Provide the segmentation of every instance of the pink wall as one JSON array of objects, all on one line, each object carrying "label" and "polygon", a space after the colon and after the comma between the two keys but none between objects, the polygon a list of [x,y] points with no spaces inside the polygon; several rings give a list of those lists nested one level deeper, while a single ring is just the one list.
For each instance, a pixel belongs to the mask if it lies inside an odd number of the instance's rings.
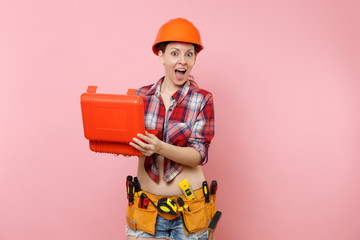
[{"label": "pink wall", "polygon": [[360,32],[359,1],[322,1],[318,0],[278,1],[197,1],[83,1],[12,0],[0,2],[0,77],[1,81],[0,156],[0,240],[7,240],[76,240],[124,239],[126,197],[124,183],[126,175],[136,173],[136,158],[128,159],[90,152],[83,135],[79,98],[89,85],[96,84],[100,92],[125,93],[127,89],[155,82],[162,74],[162,67],[150,49],[159,26],[170,18],[185,17],[194,22],[201,32],[205,49],[199,56],[194,72],[200,86],[213,92],[216,106],[216,136],[211,147],[209,164],[204,167],[208,180],[217,179],[219,183],[218,209],[224,213],[216,233],[217,239],[270,240],[360,240],[360,147],[360,70]]}]

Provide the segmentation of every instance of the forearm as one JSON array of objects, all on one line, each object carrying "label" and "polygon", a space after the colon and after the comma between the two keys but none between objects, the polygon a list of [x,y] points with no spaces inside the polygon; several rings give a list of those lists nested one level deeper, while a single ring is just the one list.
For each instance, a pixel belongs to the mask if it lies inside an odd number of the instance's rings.
[{"label": "forearm", "polygon": [[146,132],[146,136],[142,134],[137,134],[137,138],[133,138],[133,142],[128,143],[146,156],[150,156],[155,153],[160,155],[171,160],[180,164],[188,166],[193,167],[200,165],[201,161],[201,154],[195,149],[191,147],[182,147],[173,145],[160,140],[155,136]]},{"label": "forearm", "polygon": [[180,164],[192,167],[196,167],[196,166],[200,165],[201,160],[201,156],[199,152],[195,149],[191,147],[181,147],[169,144],[169,143],[162,142],[160,147],[157,153],[158,154],[162,156]]}]

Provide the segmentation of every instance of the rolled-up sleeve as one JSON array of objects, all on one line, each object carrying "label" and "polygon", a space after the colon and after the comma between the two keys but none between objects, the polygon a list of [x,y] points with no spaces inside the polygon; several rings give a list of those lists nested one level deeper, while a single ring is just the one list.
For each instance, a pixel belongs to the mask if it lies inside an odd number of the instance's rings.
[{"label": "rolled-up sleeve", "polygon": [[208,151],[211,141],[214,136],[215,132],[214,119],[214,110],[213,97],[211,93],[208,93],[203,100],[200,106],[200,110],[198,115],[197,115],[196,119],[192,128],[191,134],[188,140],[188,146],[195,149],[199,152],[201,156],[201,160],[200,164],[205,165],[208,160]]}]

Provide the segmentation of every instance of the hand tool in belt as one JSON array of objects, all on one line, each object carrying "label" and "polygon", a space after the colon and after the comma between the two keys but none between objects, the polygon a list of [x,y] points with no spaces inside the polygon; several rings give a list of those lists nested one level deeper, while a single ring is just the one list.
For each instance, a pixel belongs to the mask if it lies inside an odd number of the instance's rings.
[{"label": "hand tool in belt", "polygon": [[217,186],[217,181],[215,180],[213,180],[210,186],[210,191],[211,195],[215,195],[217,191],[218,185]]},{"label": "hand tool in belt", "polygon": [[129,202],[129,207],[132,203],[133,205],[134,199],[134,192],[135,194],[134,189],[135,191],[134,187],[134,183],[132,182],[130,182],[128,186]]},{"label": "hand tool in belt", "polygon": [[141,194],[141,187],[139,181],[137,177],[134,177],[134,184],[135,192],[135,196],[140,196]]},{"label": "hand tool in belt", "polygon": [[218,187],[217,181],[215,180],[214,179],[211,183],[210,188],[210,192],[211,198],[214,203],[216,202],[216,194]]},{"label": "hand tool in belt", "polygon": [[179,209],[178,209],[180,213],[183,225],[187,232],[189,233],[189,231],[186,225],[184,218],[184,211],[185,205],[183,199],[180,197],[178,197],[177,200],[179,207]]},{"label": "hand tool in belt", "polygon": [[217,211],[213,217],[208,227],[209,232],[209,236],[208,240],[213,240],[213,237],[215,229],[222,215],[222,212],[218,211]]},{"label": "hand tool in belt", "polygon": [[143,209],[147,209],[149,203],[149,199],[145,193],[141,193],[139,201],[139,203],[138,207]]},{"label": "hand tool in belt", "polygon": [[129,184],[131,181],[132,183],[133,177],[129,175],[128,177],[127,175],[126,182],[126,187],[127,195],[127,199],[129,199]]},{"label": "hand tool in belt", "polygon": [[203,181],[202,186],[203,191],[205,198],[205,203],[209,203],[210,201],[210,195],[208,183],[205,181]]}]

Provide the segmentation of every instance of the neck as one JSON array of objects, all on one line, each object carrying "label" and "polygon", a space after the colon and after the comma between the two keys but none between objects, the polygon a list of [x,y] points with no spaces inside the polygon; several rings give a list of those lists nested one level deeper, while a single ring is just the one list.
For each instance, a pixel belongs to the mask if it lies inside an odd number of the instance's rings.
[{"label": "neck", "polygon": [[179,87],[181,86],[178,86],[174,84],[169,80],[165,77],[161,85],[161,89],[160,89],[164,94],[164,92],[169,94],[172,95],[181,88]]}]

